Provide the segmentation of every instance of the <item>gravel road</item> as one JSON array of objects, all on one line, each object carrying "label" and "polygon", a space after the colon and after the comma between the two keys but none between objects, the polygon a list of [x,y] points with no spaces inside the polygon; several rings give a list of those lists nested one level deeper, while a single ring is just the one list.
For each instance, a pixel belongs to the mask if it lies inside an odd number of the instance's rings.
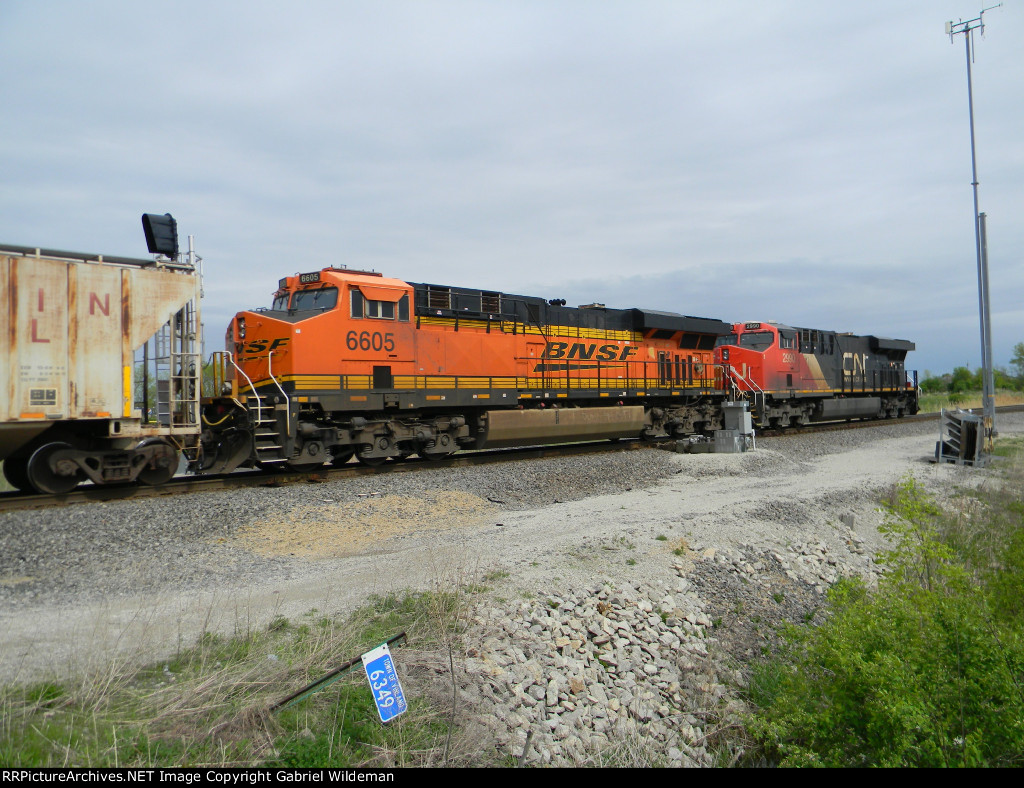
[{"label": "gravel road", "polygon": [[[758,440],[757,451],[736,455],[690,455],[645,449],[598,455],[522,461],[462,469],[442,468],[335,482],[188,495],[0,514],[0,678],[6,681],[73,674],[123,660],[156,659],[194,641],[203,630],[234,632],[264,626],[278,614],[293,618],[314,608],[326,614],[353,609],[372,594],[489,577],[497,597],[510,600],[549,594],[571,595],[597,582],[636,588],[678,582],[682,554],[705,610],[731,610],[729,572],[776,573],[813,595],[843,572],[872,573],[872,554],[879,546],[877,496],[908,472],[933,489],[978,482],[986,473],[930,463],[939,427],[931,422]],[[1024,416],[1014,413],[1000,418],[1002,434],[1024,433]],[[736,648],[744,648],[744,621],[735,620]],[[728,643],[730,629],[718,633]]]}]

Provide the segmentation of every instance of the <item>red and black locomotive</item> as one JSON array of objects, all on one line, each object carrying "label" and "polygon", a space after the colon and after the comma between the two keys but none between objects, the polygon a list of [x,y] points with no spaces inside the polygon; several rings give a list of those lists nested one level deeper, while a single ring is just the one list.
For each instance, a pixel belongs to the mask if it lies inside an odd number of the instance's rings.
[{"label": "red and black locomotive", "polygon": [[908,373],[904,366],[907,353],[916,347],[911,341],[795,327],[769,322],[734,323],[730,332],[718,338],[715,353],[716,363],[721,364],[734,386],[751,401],[754,422],[763,427],[799,426],[810,422],[862,418],[894,418],[918,412],[917,372]]}]

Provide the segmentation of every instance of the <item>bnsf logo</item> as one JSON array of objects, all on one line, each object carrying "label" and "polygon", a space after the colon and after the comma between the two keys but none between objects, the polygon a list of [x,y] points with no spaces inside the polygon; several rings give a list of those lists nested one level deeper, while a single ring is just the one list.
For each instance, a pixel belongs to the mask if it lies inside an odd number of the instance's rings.
[{"label": "bnsf logo", "polygon": [[261,353],[265,351],[273,351],[284,346],[290,341],[289,337],[273,339],[261,339],[248,342],[240,345],[239,354],[252,354]]},{"label": "bnsf logo", "polygon": [[541,358],[548,359],[581,359],[586,360],[593,359],[601,361],[622,361],[635,354],[640,349],[636,346],[627,345],[622,347],[615,345],[605,345],[599,346],[595,343],[586,344],[582,343],[574,343],[570,346],[568,342],[548,342]]}]

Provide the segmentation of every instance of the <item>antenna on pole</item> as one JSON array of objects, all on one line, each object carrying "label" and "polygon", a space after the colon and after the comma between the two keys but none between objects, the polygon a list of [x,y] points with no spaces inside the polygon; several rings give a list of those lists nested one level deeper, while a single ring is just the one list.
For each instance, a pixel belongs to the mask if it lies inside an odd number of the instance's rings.
[{"label": "antenna on pole", "polygon": [[964,34],[967,66],[972,172],[972,183],[974,198],[974,222],[977,258],[982,365],[982,398],[986,449],[991,452],[995,428],[994,385],[988,279],[986,215],[979,212],[978,184],[976,157],[971,63],[973,59],[973,31],[979,28],[984,36],[984,13],[999,7],[1001,3],[982,10],[977,18],[966,21],[946,22],[945,31],[952,43],[955,35]]},{"label": "antenna on pole", "polygon": [[979,17],[971,20],[965,21],[961,20],[955,23],[951,21],[946,22],[945,30],[946,34],[950,36],[951,43],[953,43],[953,37],[958,34],[962,33],[966,34],[976,29],[980,29],[982,36],[984,36],[984,13],[1002,7],[1003,3],[1001,2],[996,5],[984,9],[979,13]]}]

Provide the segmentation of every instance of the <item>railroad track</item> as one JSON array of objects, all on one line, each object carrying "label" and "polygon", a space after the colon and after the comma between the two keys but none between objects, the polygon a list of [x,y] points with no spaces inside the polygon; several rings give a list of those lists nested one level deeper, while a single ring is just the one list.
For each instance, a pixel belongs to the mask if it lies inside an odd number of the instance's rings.
[{"label": "railroad track", "polygon": [[[939,412],[928,412],[904,417],[897,419],[890,419],[844,422],[830,422],[808,425],[804,427],[757,431],[757,437],[786,437],[797,436],[812,433],[868,428],[897,424],[907,424],[919,422],[936,421],[941,417]],[[996,413],[1024,412],[1024,405],[1012,405],[995,408]]]},{"label": "railroad track", "polygon": [[[382,473],[399,473],[439,467],[463,467],[493,463],[551,457],[579,455],[655,447],[659,444],[626,439],[618,441],[604,441],[521,448],[466,451],[440,461],[431,461],[414,458],[373,467],[351,462],[341,467],[326,466],[313,472],[270,472],[261,470],[239,471],[230,474],[198,477],[178,477],[163,485],[153,487],[141,485],[118,485],[106,486],[84,485],[69,493],[61,495],[26,494],[18,492],[0,492],[0,511],[29,510],[69,504],[152,498],[178,494],[259,486],[272,487],[304,483],[319,483]],[[812,424],[804,427],[757,431],[757,437],[794,437],[821,432],[879,427],[939,420],[939,413],[924,413],[897,419]],[[997,412],[1024,412],[1024,406],[1003,406]]]},{"label": "railroad track", "polygon": [[625,440],[546,446],[461,452],[443,460],[433,461],[416,457],[397,462],[391,461],[378,466],[367,466],[354,461],[340,467],[325,466],[313,472],[281,472],[257,470],[239,471],[229,474],[198,477],[190,476],[178,477],[161,486],[129,485],[84,485],[69,493],[61,495],[27,494],[16,492],[0,493],[0,511],[29,510],[69,504],[152,498],[176,494],[259,486],[272,487],[303,483],[320,483],[377,474],[400,473],[432,468],[459,467],[537,458],[577,455],[639,449],[648,445],[639,439]]}]

